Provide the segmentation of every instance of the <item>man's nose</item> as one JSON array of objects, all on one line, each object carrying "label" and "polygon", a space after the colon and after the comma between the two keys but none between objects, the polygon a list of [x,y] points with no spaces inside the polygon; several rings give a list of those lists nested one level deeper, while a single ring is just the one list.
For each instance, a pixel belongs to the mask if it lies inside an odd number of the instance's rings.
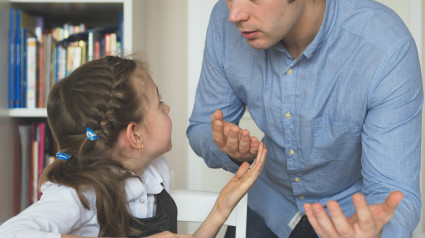
[{"label": "man's nose", "polygon": [[228,0],[227,3],[229,11],[229,18],[228,20],[233,23],[235,23],[248,20],[249,16],[248,11],[248,7],[249,1],[245,0]]}]

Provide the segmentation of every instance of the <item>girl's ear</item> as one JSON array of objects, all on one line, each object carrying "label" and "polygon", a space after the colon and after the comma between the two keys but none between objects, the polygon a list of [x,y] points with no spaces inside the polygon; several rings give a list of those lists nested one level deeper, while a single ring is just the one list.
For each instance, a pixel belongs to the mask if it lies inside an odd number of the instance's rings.
[{"label": "girl's ear", "polygon": [[126,130],[126,137],[130,144],[130,146],[140,151],[143,151],[143,142],[141,126],[139,125],[135,122],[130,122],[127,127]]}]

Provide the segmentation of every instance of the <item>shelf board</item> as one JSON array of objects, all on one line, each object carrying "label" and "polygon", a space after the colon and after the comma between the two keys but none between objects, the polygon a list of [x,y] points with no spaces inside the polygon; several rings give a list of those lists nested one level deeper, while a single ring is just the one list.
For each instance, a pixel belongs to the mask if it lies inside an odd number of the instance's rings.
[{"label": "shelf board", "polygon": [[47,110],[44,108],[29,109],[27,108],[17,108],[15,109],[9,109],[1,110],[1,115],[18,118],[46,118],[47,116]]}]

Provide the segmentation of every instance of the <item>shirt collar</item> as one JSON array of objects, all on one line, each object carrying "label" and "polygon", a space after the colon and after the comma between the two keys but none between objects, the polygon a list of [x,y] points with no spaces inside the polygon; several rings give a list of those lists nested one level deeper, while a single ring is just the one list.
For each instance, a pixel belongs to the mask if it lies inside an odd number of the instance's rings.
[{"label": "shirt collar", "polygon": [[303,53],[305,57],[309,59],[310,58],[314,55],[314,53],[321,45],[327,38],[334,27],[336,22],[337,12],[336,7],[337,9],[337,2],[339,1],[331,0],[326,0],[326,6],[324,18],[321,26],[318,33],[314,39],[309,45]]},{"label": "shirt collar", "polygon": [[148,165],[148,166],[142,175],[140,179],[134,177],[130,178],[125,181],[125,187],[127,195],[127,200],[131,200],[140,198],[144,193],[151,194],[158,194],[165,188],[162,186],[163,180],[158,172],[152,165]]},{"label": "shirt collar", "polygon": [[[312,58],[314,53],[321,45],[329,35],[332,29],[333,29],[336,22],[337,11],[336,10],[338,1],[332,0],[326,0],[326,6],[324,18],[320,27],[319,31],[313,40],[309,45],[304,51],[302,54],[308,59]],[[281,42],[277,43],[273,48],[281,52],[285,52],[290,57],[286,50],[281,43]],[[299,60],[302,57],[298,57]]]}]

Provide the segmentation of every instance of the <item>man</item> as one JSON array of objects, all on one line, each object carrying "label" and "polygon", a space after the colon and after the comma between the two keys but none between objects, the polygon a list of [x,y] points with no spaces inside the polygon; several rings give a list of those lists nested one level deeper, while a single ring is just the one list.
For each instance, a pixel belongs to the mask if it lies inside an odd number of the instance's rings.
[{"label": "man", "polygon": [[235,172],[242,161],[252,161],[257,151],[259,140],[237,126],[247,106],[253,119],[264,134],[263,141],[268,149],[268,158],[263,172],[249,193],[247,237],[317,237],[316,233],[322,237],[410,237],[419,220],[421,208],[419,182],[420,165],[421,115],[423,95],[419,61],[414,40],[399,17],[388,8],[374,1],[364,0],[220,0],[213,9],[207,33],[202,70],[187,134],[192,148],[209,166]]}]

